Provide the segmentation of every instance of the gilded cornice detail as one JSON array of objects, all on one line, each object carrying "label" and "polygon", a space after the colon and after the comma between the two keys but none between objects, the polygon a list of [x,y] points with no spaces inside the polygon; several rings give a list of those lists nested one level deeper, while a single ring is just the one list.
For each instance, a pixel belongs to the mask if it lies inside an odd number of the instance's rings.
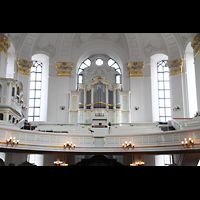
[{"label": "gilded cornice detail", "polygon": [[56,61],[55,64],[56,64],[56,68],[58,71],[57,77],[58,76],[71,76],[71,70],[73,66],[73,62],[60,62]]},{"label": "gilded cornice detail", "polygon": [[179,58],[171,61],[167,61],[167,66],[169,67],[170,71],[170,76],[179,74],[183,73],[183,66],[184,62],[183,61],[183,57],[181,57]]},{"label": "gilded cornice detail", "polygon": [[198,56],[197,55],[200,51],[200,33],[198,33],[191,41],[191,45],[194,50],[194,57]]},{"label": "gilded cornice detail", "polygon": [[91,80],[90,81],[91,84],[94,85],[100,82],[105,85],[107,85],[111,82],[108,80],[103,76],[97,76],[95,77]]},{"label": "gilded cornice detail", "polygon": [[7,57],[7,51],[11,44],[10,45],[11,42],[6,35],[6,33],[0,33],[0,52],[1,50],[6,57]]},{"label": "gilded cornice detail", "polygon": [[129,62],[128,60],[128,64],[127,66],[129,70],[129,77],[141,77],[143,76],[142,73],[144,67],[145,61],[139,62]]},{"label": "gilded cornice detail", "polygon": [[29,75],[30,77],[30,69],[33,65],[33,61],[31,61],[25,60],[19,57],[18,56],[17,63],[18,68],[17,72],[24,75]]}]

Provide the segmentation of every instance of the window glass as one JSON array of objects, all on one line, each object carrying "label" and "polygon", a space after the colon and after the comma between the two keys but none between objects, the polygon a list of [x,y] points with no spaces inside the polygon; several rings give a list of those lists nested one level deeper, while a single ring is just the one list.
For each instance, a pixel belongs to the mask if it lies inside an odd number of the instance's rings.
[{"label": "window glass", "polygon": [[40,110],[41,94],[41,90],[42,72],[42,63],[38,61],[33,61],[33,65],[31,69],[30,80],[30,84],[29,101],[28,118],[29,121],[39,121],[40,115]]},{"label": "window glass", "polygon": [[166,122],[171,119],[171,109],[170,96],[170,92],[169,75],[169,70],[167,66],[167,61],[165,60],[163,60],[157,63],[158,85],[158,89],[159,107],[159,118],[161,122]]},{"label": "window glass", "polygon": [[99,58],[97,59],[96,60],[96,65],[101,66],[103,63],[103,59]]}]

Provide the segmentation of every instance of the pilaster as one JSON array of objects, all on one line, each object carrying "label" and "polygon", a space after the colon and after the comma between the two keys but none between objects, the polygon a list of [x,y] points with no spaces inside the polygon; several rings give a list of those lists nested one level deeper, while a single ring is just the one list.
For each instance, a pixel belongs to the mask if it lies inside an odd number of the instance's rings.
[{"label": "pilaster", "polygon": [[200,73],[200,52],[199,54],[200,50],[200,33],[198,33],[191,41],[191,45],[194,50],[194,59],[195,71],[196,85],[197,101],[197,108],[199,112],[200,110],[200,81],[199,77]]},{"label": "pilaster", "polygon": [[[169,68],[170,75],[169,79],[170,83],[170,89],[171,109],[171,117],[174,118],[182,118],[189,117],[188,108],[187,98],[186,89],[187,91],[186,82],[186,76],[183,70],[184,63],[184,59],[181,57],[179,58],[171,61],[167,61],[167,65]],[[178,106],[180,106],[180,109],[172,109]]]}]

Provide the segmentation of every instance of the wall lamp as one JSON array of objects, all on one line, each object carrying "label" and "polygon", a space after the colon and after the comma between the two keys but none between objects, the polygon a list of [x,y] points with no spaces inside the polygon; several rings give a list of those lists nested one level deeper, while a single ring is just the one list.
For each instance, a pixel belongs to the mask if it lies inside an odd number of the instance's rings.
[{"label": "wall lamp", "polygon": [[122,145],[123,149],[128,149],[126,148],[130,149],[128,148],[134,148],[134,144],[132,144],[130,140],[129,144],[126,140],[125,144],[123,143]]},{"label": "wall lamp", "polygon": [[66,145],[64,142],[64,149],[66,149],[66,148],[74,150],[75,148],[75,143],[74,145],[71,141],[70,144],[68,140]]},{"label": "wall lamp", "polygon": [[173,107],[173,111],[181,110],[179,109],[182,108],[178,105]]},{"label": "wall lamp", "polygon": [[61,106],[60,108],[61,110],[65,110],[65,106]]},{"label": "wall lamp", "polygon": [[7,146],[10,144],[13,148],[14,145],[18,145],[19,144],[19,140],[16,141],[14,136],[13,139],[11,136],[9,140],[8,138],[6,141]]},{"label": "wall lamp", "polygon": [[194,141],[190,138],[189,139],[185,138],[184,137],[184,141],[182,141],[182,146],[186,148],[186,147],[189,148],[189,147],[194,145]]}]

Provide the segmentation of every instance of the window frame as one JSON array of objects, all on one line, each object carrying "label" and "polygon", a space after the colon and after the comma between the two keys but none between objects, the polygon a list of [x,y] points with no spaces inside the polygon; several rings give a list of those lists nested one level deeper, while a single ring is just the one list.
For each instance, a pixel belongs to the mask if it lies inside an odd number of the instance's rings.
[{"label": "window frame", "polygon": [[[158,83],[157,81],[158,87],[158,97],[159,115],[159,121],[162,122],[166,122],[171,119],[171,103],[170,90],[169,73],[169,69],[167,65],[167,60],[162,60],[158,62],[157,63],[157,71]],[[161,106],[161,101],[163,101],[162,105]],[[168,105],[170,101],[170,106],[168,106]],[[170,114],[170,115],[168,114],[169,112]],[[161,86],[162,84],[162,88]],[[168,104],[167,102],[168,100]]]},{"label": "window frame", "polygon": [[[33,79],[30,78],[30,82],[29,97],[29,104],[28,117],[28,121],[39,121],[40,119],[40,115],[41,99],[42,81],[42,69],[43,63],[41,61],[33,60],[33,67],[31,69],[30,77],[34,72],[35,74],[35,78]],[[39,107],[37,104],[36,106],[36,101],[39,100],[40,100]],[[33,100],[33,105],[30,106],[30,100]],[[38,71],[38,66],[42,67],[40,71]],[[37,83],[40,83],[40,86],[38,90],[37,85],[38,87]],[[31,114],[30,115],[30,110],[33,109],[33,113]],[[33,84],[31,87],[31,83],[34,83],[34,87],[32,88]],[[39,114],[36,115],[36,111],[38,110]],[[40,74],[40,78],[38,79],[37,79],[39,74]],[[39,120],[34,120],[37,118]],[[33,95],[33,96],[30,95],[34,94]],[[29,119],[33,118],[32,119],[32,120]],[[33,92],[32,94],[30,93]],[[39,93],[39,97],[38,95]]]}]

